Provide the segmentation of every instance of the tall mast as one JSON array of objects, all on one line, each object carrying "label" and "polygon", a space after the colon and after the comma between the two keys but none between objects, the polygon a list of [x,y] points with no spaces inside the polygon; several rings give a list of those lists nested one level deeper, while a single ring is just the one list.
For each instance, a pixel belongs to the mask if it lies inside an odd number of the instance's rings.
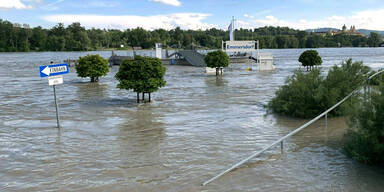
[{"label": "tall mast", "polygon": [[234,42],[235,40],[235,36],[234,31],[235,33],[235,19],[233,15],[232,18],[232,37]]}]

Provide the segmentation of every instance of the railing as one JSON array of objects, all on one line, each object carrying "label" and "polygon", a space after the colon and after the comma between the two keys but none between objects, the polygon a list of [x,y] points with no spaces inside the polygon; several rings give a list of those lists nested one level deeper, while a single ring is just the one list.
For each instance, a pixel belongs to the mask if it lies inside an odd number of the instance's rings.
[{"label": "railing", "polygon": [[[323,117],[325,117],[325,126],[327,126],[327,114],[337,107],[343,103],[355,93],[355,92],[361,90],[361,85],[353,91],[343,99],[327,110],[311,120],[300,127],[298,128],[274,142],[260,151],[254,153],[248,157],[237,163],[232,166],[231,167],[208,180],[201,184],[204,186],[208,184],[222,176],[227,173],[235,169],[248,161],[253,158],[263,153],[276,145],[280,143],[281,151],[283,151],[283,142],[288,138],[294,135],[307,127],[318,120]],[[384,70],[382,70],[368,77],[366,81],[362,82],[362,85],[368,82],[368,86],[369,84],[371,79],[377,75],[383,72],[384,72]]]}]

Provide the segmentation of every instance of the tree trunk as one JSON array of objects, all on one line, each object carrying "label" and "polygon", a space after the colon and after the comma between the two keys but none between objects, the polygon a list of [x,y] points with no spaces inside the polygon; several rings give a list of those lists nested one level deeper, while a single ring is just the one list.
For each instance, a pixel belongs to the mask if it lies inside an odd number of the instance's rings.
[{"label": "tree trunk", "polygon": [[91,82],[98,82],[99,81],[99,77],[91,77]]},{"label": "tree trunk", "polygon": [[142,93],[142,98],[143,104],[145,101],[145,96],[143,91]]},{"label": "tree trunk", "polygon": [[140,103],[139,92],[137,92],[137,103]]},{"label": "tree trunk", "polygon": [[151,93],[149,93],[149,102],[151,102]]}]

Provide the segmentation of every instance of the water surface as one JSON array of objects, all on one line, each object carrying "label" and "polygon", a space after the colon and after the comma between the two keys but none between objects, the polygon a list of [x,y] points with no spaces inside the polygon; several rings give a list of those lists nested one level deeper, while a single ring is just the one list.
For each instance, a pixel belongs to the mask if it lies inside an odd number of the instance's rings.
[{"label": "water surface", "polygon": [[[0,191],[384,191],[384,169],[362,165],[345,156],[341,145],[346,126],[343,118],[329,119],[328,129],[324,129],[324,121],[320,120],[309,128],[285,142],[285,151],[282,155],[278,147],[204,187],[201,183],[256,151],[264,147],[303,124],[306,121],[269,114],[263,106],[274,96],[274,92],[283,84],[286,77],[299,67],[297,59],[303,50],[299,49],[261,50],[265,52],[272,52],[275,58],[276,72],[244,71],[251,64],[232,64],[221,78],[206,76],[202,68],[179,66],[167,66],[166,79],[167,85],[152,95],[154,102],[136,105],[136,93],[116,88],[117,80],[113,77],[119,68],[115,65],[109,74],[97,83],[89,83],[89,79],[83,79],[76,76],[75,70],[71,67],[70,74],[64,76],[64,84],[57,86],[62,130],[56,129],[52,87],[48,86],[47,78],[39,78],[38,66],[47,64],[51,61],[61,62],[65,59],[98,53],[107,59],[111,52],[54,52],[32,53],[0,53]],[[377,69],[384,66],[384,48],[345,48],[340,49],[317,49],[324,60],[323,67],[324,71],[350,57]],[[142,55],[153,55],[152,51],[140,51]],[[120,51],[119,55],[128,55],[132,53]]]}]

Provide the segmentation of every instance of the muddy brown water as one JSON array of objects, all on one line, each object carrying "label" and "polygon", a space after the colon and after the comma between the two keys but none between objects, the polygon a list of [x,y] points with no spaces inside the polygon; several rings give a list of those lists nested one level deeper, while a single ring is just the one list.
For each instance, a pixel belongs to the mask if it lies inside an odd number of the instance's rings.
[{"label": "muddy brown water", "polygon": [[[366,166],[353,161],[344,154],[342,147],[342,137],[346,128],[345,120],[341,118],[329,118],[328,130],[324,128],[324,121],[320,120],[285,143],[284,153],[277,147],[204,187],[200,184],[235,163],[268,145],[303,124],[305,120],[293,119],[268,113],[264,107],[273,96],[278,87],[284,83],[284,79],[300,66],[296,59],[303,50],[298,49],[262,50],[275,56],[276,72],[245,71],[249,64],[232,64],[221,78],[204,75],[202,68],[179,66],[167,66],[166,80],[168,84],[153,95],[153,103],[136,104],[135,92],[116,89],[117,81],[113,78],[119,67],[114,66],[109,74],[97,83],[88,83],[89,79],[78,78],[73,68],[64,78],[64,84],[57,86],[62,130],[56,129],[52,87],[48,86],[47,79],[39,77],[38,66],[90,54],[98,53],[105,57],[110,56],[110,52],[54,52],[32,53],[0,53],[0,191],[384,191],[384,172],[383,168]],[[329,67],[349,57],[359,60],[376,69],[382,67],[384,62],[384,49],[380,48],[340,49],[318,49],[323,59],[323,70],[327,71]],[[149,51],[141,51],[141,55],[154,55]],[[119,55],[132,54],[120,51]]]}]

